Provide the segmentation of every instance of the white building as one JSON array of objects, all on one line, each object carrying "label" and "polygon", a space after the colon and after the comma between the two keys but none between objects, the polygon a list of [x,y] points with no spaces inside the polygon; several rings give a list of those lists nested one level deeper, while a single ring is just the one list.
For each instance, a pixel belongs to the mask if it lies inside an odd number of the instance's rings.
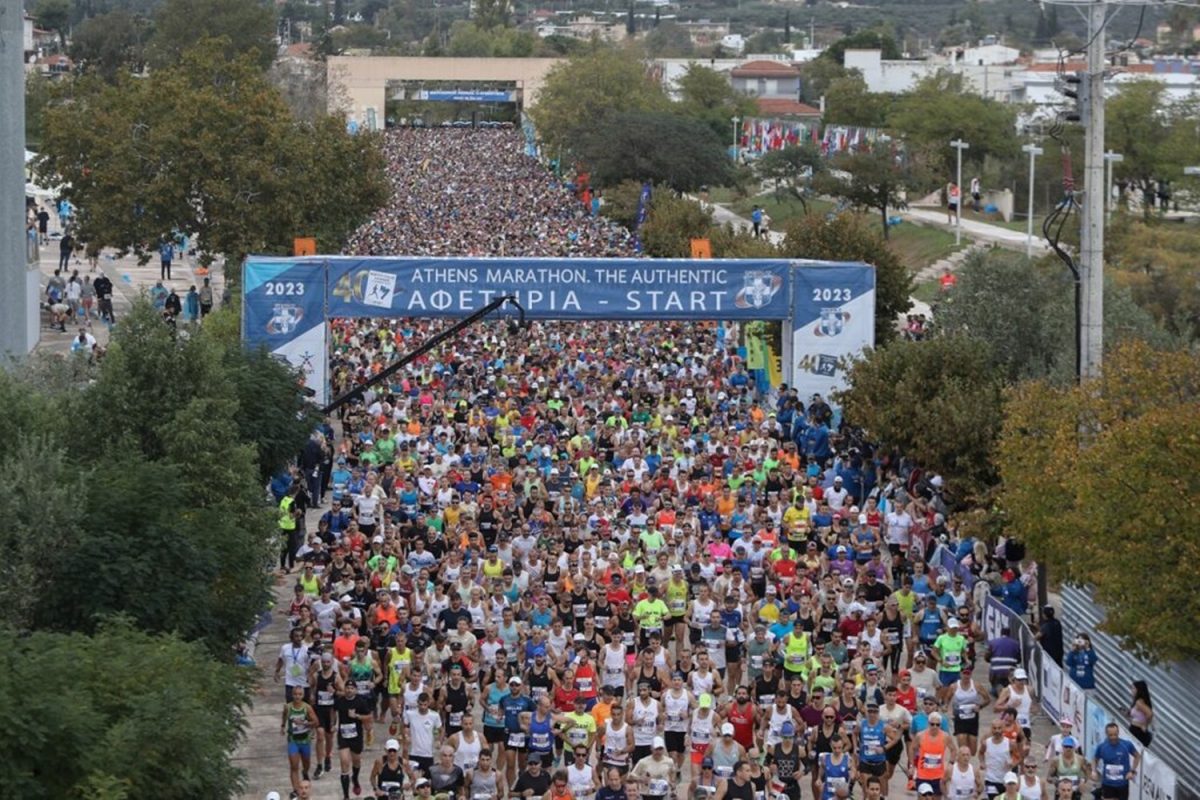
[{"label": "white building", "polygon": [[[1061,105],[1066,101],[1056,88],[1055,82],[1060,68],[1057,61],[1041,62],[1020,59],[1018,51],[997,44],[951,52],[948,56],[935,56],[925,60],[884,60],[880,50],[846,50],[845,67],[861,72],[869,92],[878,93],[900,93],[911,91],[920,81],[944,71],[962,76],[965,87],[976,94],[1003,102],[1051,106]],[[1148,63],[1133,63],[1112,67],[1113,76],[1109,84],[1115,90],[1124,82],[1143,79],[1157,80],[1166,86],[1168,99],[1174,101],[1187,97],[1200,90],[1200,63],[1175,59],[1166,59]],[[1084,70],[1084,62],[1069,62],[1061,68],[1066,72]]]}]

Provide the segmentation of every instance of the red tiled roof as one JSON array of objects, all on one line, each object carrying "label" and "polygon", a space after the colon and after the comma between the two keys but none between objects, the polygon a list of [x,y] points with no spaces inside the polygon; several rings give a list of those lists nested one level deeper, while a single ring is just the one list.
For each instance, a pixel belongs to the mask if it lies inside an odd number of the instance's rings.
[{"label": "red tiled roof", "polygon": [[733,69],[730,74],[734,77],[798,77],[800,72],[790,64],[776,61],[759,60],[749,62]]},{"label": "red tiled roof", "polygon": [[[1143,63],[1125,66],[1120,68],[1122,72],[1145,73],[1154,73],[1154,64]],[[1037,63],[1028,65],[1026,69],[1031,72],[1056,72],[1060,67],[1054,63]],[[1066,73],[1071,73],[1079,71],[1086,71],[1086,63],[1081,61],[1072,61],[1063,65],[1062,70]]]},{"label": "red tiled roof", "polygon": [[815,107],[789,99],[756,98],[756,103],[761,113],[775,115],[786,115],[821,116],[821,111]]}]

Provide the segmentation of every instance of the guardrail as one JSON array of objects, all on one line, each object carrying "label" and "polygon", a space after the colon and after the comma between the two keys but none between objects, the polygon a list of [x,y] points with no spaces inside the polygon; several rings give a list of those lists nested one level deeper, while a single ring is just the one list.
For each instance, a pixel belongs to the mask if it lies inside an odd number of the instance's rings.
[{"label": "guardrail", "polygon": [[[1062,716],[1073,720],[1074,736],[1083,742],[1082,754],[1090,761],[1097,745],[1103,740],[1105,726],[1115,722],[1121,730],[1121,737],[1135,743],[1142,757],[1141,767],[1130,785],[1129,800],[1198,800],[1197,789],[1179,780],[1179,773],[1163,760],[1161,745],[1153,751],[1140,745],[1121,722],[1101,704],[1099,690],[1086,691],[1080,688],[1041,647],[1027,621],[990,595],[981,613],[981,628],[985,640],[995,639],[1006,626],[1021,648],[1022,664],[1030,676],[1029,685],[1045,714],[1057,722]],[[943,573],[962,575],[964,587],[972,591],[977,578],[960,564],[948,548],[939,547],[931,560]],[[1126,674],[1118,667],[1124,679],[1115,677],[1106,693],[1119,695],[1137,675]],[[1200,718],[1192,717],[1192,733],[1184,744],[1196,755],[1200,736]],[[1115,668],[1120,660],[1114,652],[1100,653],[1102,665],[1108,660]],[[1079,627],[1089,633],[1095,643],[1100,636],[1091,628]],[[1200,763],[1195,756],[1186,765],[1197,767]],[[1140,674],[1149,674],[1150,668],[1137,662],[1143,670]],[[1098,686],[1105,673],[1098,670]],[[1123,659],[1133,659],[1128,653],[1122,653]],[[1161,694],[1157,705],[1163,705]]]}]

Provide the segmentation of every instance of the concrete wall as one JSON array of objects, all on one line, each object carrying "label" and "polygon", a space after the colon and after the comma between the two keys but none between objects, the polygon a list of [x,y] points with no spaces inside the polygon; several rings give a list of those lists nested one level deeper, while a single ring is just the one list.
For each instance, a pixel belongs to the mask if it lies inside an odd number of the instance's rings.
[{"label": "concrete wall", "polygon": [[386,94],[389,82],[402,80],[415,81],[461,81],[514,82],[523,95],[523,106],[527,108],[535,104],[537,95],[550,68],[560,60],[551,58],[443,58],[421,57],[359,57],[333,56],[328,59],[329,111],[341,113],[362,125],[367,121],[367,109],[374,109],[374,115],[381,125],[385,115]]}]

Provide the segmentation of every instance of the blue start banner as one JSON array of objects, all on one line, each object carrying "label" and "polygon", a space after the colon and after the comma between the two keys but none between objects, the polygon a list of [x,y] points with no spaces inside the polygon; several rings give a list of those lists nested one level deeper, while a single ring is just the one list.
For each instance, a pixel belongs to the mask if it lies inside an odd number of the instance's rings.
[{"label": "blue start banner", "polygon": [[264,346],[277,358],[286,361],[301,370],[303,384],[314,390],[321,399],[325,397],[328,356],[326,352],[327,320],[325,313],[326,272],[323,262],[310,260],[278,259],[251,260],[246,261],[243,273],[243,341],[252,346]]},{"label": "blue start banner", "polygon": [[249,257],[243,269],[243,340],[250,346],[265,346],[273,355],[299,368],[319,404],[328,400],[327,355],[328,319],[342,318],[466,317],[501,296],[514,295],[531,319],[747,321],[790,320],[792,354],[783,378],[807,391],[826,394],[839,386],[848,362],[873,343],[874,270],[868,266],[781,260],[430,258],[315,256],[298,258]]},{"label": "blue start banner", "polygon": [[472,102],[487,103],[510,102],[514,100],[513,93],[502,91],[446,91],[430,90],[420,92],[418,96],[420,100],[450,102]]},{"label": "blue start banner", "polygon": [[786,319],[790,314],[789,280],[790,262],[779,260],[559,259],[492,258],[488,259],[372,258],[326,258],[329,290],[327,312],[330,317],[461,317],[474,312],[499,296],[514,295],[532,319],[646,319],[745,320]]},{"label": "blue start banner", "polygon": [[821,264],[797,262],[793,275],[794,305],[791,377],[801,396],[806,401],[814,394],[821,394],[827,401],[834,392],[846,388],[846,372],[863,350],[874,345],[875,271],[871,266],[844,264]]}]

